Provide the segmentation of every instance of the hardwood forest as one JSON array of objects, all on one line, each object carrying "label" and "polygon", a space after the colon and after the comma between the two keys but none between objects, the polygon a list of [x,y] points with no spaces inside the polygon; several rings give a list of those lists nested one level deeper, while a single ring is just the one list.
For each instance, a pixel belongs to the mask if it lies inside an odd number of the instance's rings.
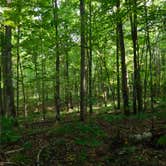
[{"label": "hardwood forest", "polygon": [[0,7],[0,166],[126,166],[166,166],[166,0],[160,0],[36,0],[0,0]]}]

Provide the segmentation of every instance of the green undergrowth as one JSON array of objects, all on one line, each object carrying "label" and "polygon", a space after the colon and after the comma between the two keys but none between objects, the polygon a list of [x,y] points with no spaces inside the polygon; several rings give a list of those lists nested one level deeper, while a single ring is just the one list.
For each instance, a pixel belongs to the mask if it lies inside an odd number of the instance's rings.
[{"label": "green undergrowth", "polygon": [[149,112],[151,113],[147,112],[147,113],[145,112],[139,113],[135,115],[126,116],[123,114],[100,114],[98,117],[98,118],[111,123],[113,122],[120,121],[120,120],[128,118],[128,119],[143,120],[150,119],[154,117],[164,119],[166,119],[166,111],[164,112],[165,111],[159,112],[160,111],[156,111],[154,112]]},{"label": "green undergrowth", "polygon": [[160,136],[160,137],[157,141],[157,145],[161,146],[166,147],[166,135],[162,135],[164,136]]},{"label": "green undergrowth", "polygon": [[18,141],[21,137],[20,132],[20,128],[16,127],[17,123],[17,120],[13,119],[15,118],[9,117],[11,118],[1,117],[0,122],[0,126],[1,124],[0,129],[1,129],[0,132],[0,143],[1,145],[6,143],[10,143]]},{"label": "green undergrowth", "polygon": [[76,144],[87,146],[94,147],[98,146],[102,144],[102,140],[106,137],[107,137],[107,135],[97,124],[93,123],[94,124],[90,123],[76,122],[75,123],[63,124],[56,128],[49,131],[49,135],[55,134],[61,138],[62,136],[64,137],[73,139]]},{"label": "green undergrowth", "polygon": [[125,117],[125,115],[121,114],[117,115],[109,114],[103,114],[102,116],[101,114],[99,118],[103,120],[111,123],[112,122],[118,121],[124,119]]}]

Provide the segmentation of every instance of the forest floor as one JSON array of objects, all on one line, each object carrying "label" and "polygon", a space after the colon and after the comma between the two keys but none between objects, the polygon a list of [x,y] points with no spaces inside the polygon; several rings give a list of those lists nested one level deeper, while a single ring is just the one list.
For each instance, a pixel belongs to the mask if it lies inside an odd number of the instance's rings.
[{"label": "forest floor", "polygon": [[78,114],[69,114],[62,119],[61,122],[56,122],[51,119],[39,122],[23,123],[16,128],[14,132],[19,134],[18,139],[7,141],[1,146],[0,153],[0,165],[41,166],[128,166],[166,166],[166,113],[164,110],[159,112],[151,113],[146,113],[138,115],[134,115],[127,117],[121,114],[108,113],[95,114],[91,117],[88,117],[85,122],[78,121]]}]

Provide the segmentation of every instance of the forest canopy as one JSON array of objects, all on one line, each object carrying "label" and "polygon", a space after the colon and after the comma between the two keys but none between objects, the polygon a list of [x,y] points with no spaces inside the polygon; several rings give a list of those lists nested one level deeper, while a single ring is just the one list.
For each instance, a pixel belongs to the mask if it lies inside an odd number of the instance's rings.
[{"label": "forest canopy", "polygon": [[109,165],[113,166],[128,165],[158,165],[165,166],[166,124],[166,21],[166,0],[160,0],[45,0],[0,0],[0,7],[0,165],[35,165],[39,166],[46,165]]},{"label": "forest canopy", "polygon": [[34,110],[42,111],[44,117],[49,105],[55,105],[56,116],[60,116],[60,110],[76,107],[80,105],[81,113],[86,112],[86,106],[92,113],[92,105],[107,105],[111,104],[112,107],[119,109],[121,104],[126,114],[130,112],[137,112],[153,108],[158,99],[165,97],[166,86],[165,43],[165,15],[166,5],[164,1],[160,0],[142,0],[112,1],[108,2],[99,0],[89,0],[83,1],[73,0],[69,1],[65,0],[50,1],[40,0],[2,0],[0,6],[1,62],[1,92],[1,114],[25,115]]}]

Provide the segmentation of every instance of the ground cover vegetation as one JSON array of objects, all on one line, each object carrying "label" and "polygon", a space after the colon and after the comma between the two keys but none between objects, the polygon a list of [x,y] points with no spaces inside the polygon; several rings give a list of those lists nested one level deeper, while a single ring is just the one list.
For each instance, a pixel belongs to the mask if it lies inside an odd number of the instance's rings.
[{"label": "ground cover vegetation", "polygon": [[162,0],[115,0],[109,1],[97,0],[0,0],[0,7],[0,165],[57,166],[63,165],[80,166],[124,166],[128,165],[141,166],[166,166],[165,156],[166,150],[166,39],[166,2]]}]

